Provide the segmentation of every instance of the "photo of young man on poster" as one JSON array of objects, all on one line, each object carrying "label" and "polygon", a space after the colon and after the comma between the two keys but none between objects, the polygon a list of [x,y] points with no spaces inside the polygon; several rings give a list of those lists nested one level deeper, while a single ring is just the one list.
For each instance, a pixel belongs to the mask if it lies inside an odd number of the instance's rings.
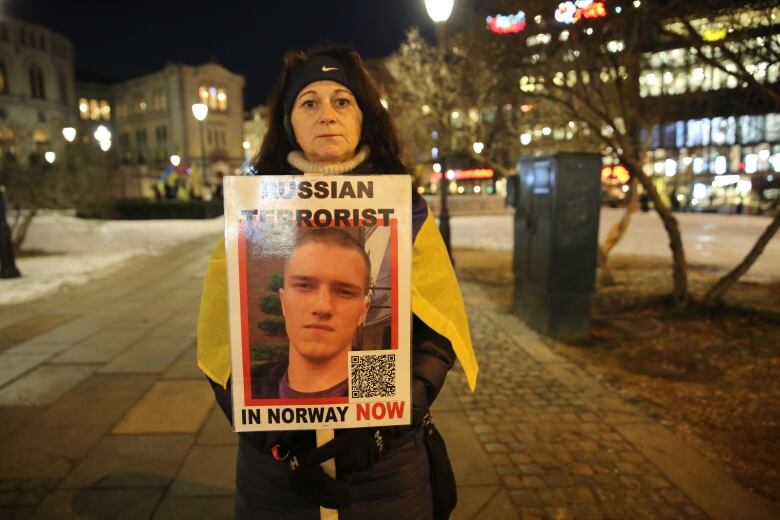
[{"label": "photo of young man on poster", "polygon": [[264,399],[296,399],[346,397],[348,390],[348,356],[358,329],[364,323],[371,304],[371,264],[369,256],[359,242],[344,230],[337,228],[317,228],[300,233],[290,256],[286,259],[283,269],[283,286],[278,291],[289,344],[287,359],[254,366],[251,373],[252,397]]}]

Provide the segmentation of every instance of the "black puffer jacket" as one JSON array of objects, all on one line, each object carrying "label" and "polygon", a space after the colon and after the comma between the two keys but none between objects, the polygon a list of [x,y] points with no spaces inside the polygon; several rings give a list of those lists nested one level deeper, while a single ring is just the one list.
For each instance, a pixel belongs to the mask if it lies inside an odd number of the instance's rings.
[{"label": "black puffer jacket", "polygon": [[[448,371],[454,363],[455,356],[448,340],[435,332],[414,316],[412,347],[412,375],[413,425],[384,428],[385,436],[396,440],[393,448],[386,451],[371,471],[350,475],[350,490],[353,500],[352,506],[340,511],[340,518],[370,518],[376,520],[386,518],[396,520],[400,511],[404,511],[404,518],[415,519],[431,518],[432,511],[427,455],[422,439],[421,421],[441,389]],[[298,436],[309,436],[314,444],[314,431],[262,432],[240,433],[236,472],[236,519],[277,518],[319,518],[319,509],[306,502],[288,486],[289,471],[286,464],[275,461],[270,454],[273,445],[291,446],[299,441]],[[226,416],[231,419],[230,396],[230,383],[226,390],[211,381],[218,402]],[[335,430],[337,436],[345,430]]]}]

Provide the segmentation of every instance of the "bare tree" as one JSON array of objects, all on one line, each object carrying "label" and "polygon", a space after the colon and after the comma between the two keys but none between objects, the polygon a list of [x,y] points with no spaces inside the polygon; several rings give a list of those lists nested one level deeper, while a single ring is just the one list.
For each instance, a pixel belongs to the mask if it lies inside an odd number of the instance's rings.
[{"label": "bare tree", "polygon": [[[673,300],[679,307],[689,303],[687,265],[679,227],[666,195],[660,192],[654,179],[650,154],[653,137],[663,125],[678,120],[691,103],[704,113],[716,110],[713,99],[735,98],[756,113],[777,111],[778,85],[767,80],[769,67],[776,66],[780,39],[770,21],[776,10],[770,2],[749,2],[737,7],[724,0],[707,0],[703,3],[678,0],[661,4],[643,2],[640,8],[625,6],[622,13],[565,26],[553,21],[550,3],[531,0],[525,4],[527,27],[521,34],[498,37],[485,31],[482,15],[460,20],[444,51],[429,45],[413,31],[387,66],[395,79],[393,104],[406,136],[411,136],[417,161],[426,160],[433,145],[444,151],[469,150],[471,141],[481,140],[487,144],[481,159],[507,174],[513,170],[513,158],[524,154],[520,136],[536,150],[540,129],[549,140],[538,143],[544,150],[597,150],[628,170],[633,185],[637,183],[658,214],[667,233],[672,257]],[[699,58],[702,64],[721,71],[729,88],[719,92],[694,93],[683,96],[646,96],[639,81],[653,53],[679,48]],[[778,228],[770,224],[745,259],[749,264],[726,275],[704,298],[705,303],[717,300],[751,264]],[[638,199],[634,197],[600,249],[601,265],[609,276],[607,260],[610,251],[627,229]],[[479,8],[504,12],[517,6],[505,0],[481,1]],[[680,177],[692,176],[690,167],[676,172],[670,201],[674,202]],[[723,29],[727,36],[715,40],[712,31]],[[549,134],[564,136],[550,143]]]},{"label": "bare tree", "polygon": [[[42,209],[71,208],[80,204],[88,204],[107,200],[116,189],[116,185],[119,180],[116,175],[116,157],[112,154],[101,151],[94,143],[78,140],[57,148],[58,152],[51,163],[45,159],[45,149],[36,147],[33,143],[22,143],[16,153],[5,153],[0,159],[0,185],[5,186],[8,205],[11,209],[10,232],[14,250],[19,253],[35,218]],[[8,123],[16,136],[32,135],[32,128],[16,123]],[[49,135],[57,135],[56,129],[50,129]]]},{"label": "bare tree", "polygon": [[[595,149],[619,162],[640,185],[658,213],[668,234],[673,258],[673,298],[678,305],[685,305],[689,299],[685,255],[677,220],[659,193],[649,173],[643,168],[652,127],[665,120],[663,110],[645,111],[639,89],[640,58],[646,50],[649,36],[642,11],[634,10],[617,17],[608,17],[590,22],[586,21],[566,26],[552,20],[549,3],[537,2],[527,12],[527,19],[536,18],[533,8],[545,18],[539,23],[531,23],[523,33],[506,42],[503,52],[516,58],[511,69],[519,80],[519,87],[528,100],[537,107],[537,120],[546,121],[547,133],[563,125],[566,132],[580,134],[592,140]],[[617,239],[626,228],[631,214],[631,207],[610,237]],[[602,250],[603,265],[609,251],[608,247]]]},{"label": "bare tree", "polygon": [[[659,215],[667,232],[673,260],[673,300],[680,306],[688,302],[687,267],[678,222],[653,181],[649,151],[653,133],[665,124],[676,121],[687,110],[713,112],[726,99],[751,113],[765,113],[780,110],[778,85],[770,77],[771,68],[776,67],[780,57],[780,38],[773,20],[778,14],[776,4],[769,2],[744,2],[739,5],[723,0],[706,0],[702,2],[675,1],[662,3],[644,2],[641,8],[625,7],[621,15],[611,14],[599,20],[584,20],[566,27],[551,21],[549,3],[531,1],[528,11],[529,26],[522,35],[509,42],[505,51],[518,57],[515,69],[520,79],[520,87],[531,99],[544,101],[562,111],[576,125],[581,125],[599,139],[601,152],[618,160],[639,184]],[[713,69],[721,74],[723,90],[715,92],[689,92],[683,97],[664,91],[658,97],[641,95],[641,74],[653,53],[682,49],[700,75],[710,75]],[[773,220],[740,265],[722,278],[703,300],[706,305],[717,302],[731,285],[748,269],[778,229]],[[626,228],[632,209],[631,205],[601,248],[602,265],[606,266],[609,248]],[[548,121],[556,121],[556,113],[540,110],[538,114]],[[675,172],[674,187],[687,172]],[[534,9],[542,16],[539,23],[530,23],[535,14]],[[660,83],[665,88],[668,74],[664,73]],[[518,52],[518,43],[526,47],[528,52]]]},{"label": "bare tree", "polygon": [[[519,145],[514,128],[519,92],[509,84],[511,79],[501,72],[502,64],[491,58],[498,55],[488,42],[469,42],[471,28],[457,31],[438,45],[431,45],[422,37],[417,29],[410,30],[399,51],[384,62],[390,79],[385,86],[390,94],[390,109],[396,117],[407,148],[417,163],[438,162],[455,154],[470,155],[476,160],[489,165],[504,176],[512,174],[514,158]],[[474,152],[472,147],[474,142],[483,142],[485,147],[480,153]],[[431,157],[432,148],[438,148],[438,158]]]}]

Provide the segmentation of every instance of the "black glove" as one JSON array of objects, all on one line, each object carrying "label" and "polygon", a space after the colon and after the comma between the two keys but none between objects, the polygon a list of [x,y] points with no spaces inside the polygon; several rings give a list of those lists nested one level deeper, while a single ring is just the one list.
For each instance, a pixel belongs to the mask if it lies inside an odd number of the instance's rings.
[{"label": "black glove", "polygon": [[379,429],[351,429],[338,431],[332,440],[310,452],[312,458],[318,462],[322,462],[331,458],[335,458],[338,476],[345,476],[354,472],[365,471],[371,469],[384,450],[384,436]]},{"label": "black glove", "polygon": [[348,507],[351,503],[351,497],[348,485],[344,482],[332,478],[325,473],[320,464],[324,459],[314,456],[313,443],[301,440],[290,451],[287,461],[290,472],[289,482],[292,489],[311,504],[333,509]]}]

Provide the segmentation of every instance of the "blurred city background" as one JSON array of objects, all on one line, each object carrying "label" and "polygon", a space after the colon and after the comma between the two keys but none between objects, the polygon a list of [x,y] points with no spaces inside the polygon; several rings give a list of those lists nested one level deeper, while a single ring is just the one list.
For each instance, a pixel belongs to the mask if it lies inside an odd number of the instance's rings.
[{"label": "blurred city background", "polygon": [[[333,42],[352,45],[362,54],[401,133],[406,164],[440,224],[464,289],[481,369],[478,392],[469,394],[461,372],[454,369],[438,407],[461,488],[457,518],[777,518],[780,499],[780,247],[780,6],[771,1],[681,0],[486,0],[363,2],[208,3],[0,1],[0,485],[0,518],[230,518],[233,439],[194,363],[194,326],[206,257],[222,232],[222,179],[250,173],[268,124],[267,100],[285,51]],[[112,397],[86,413],[92,393],[104,386]],[[196,394],[183,418],[184,394]]]}]

